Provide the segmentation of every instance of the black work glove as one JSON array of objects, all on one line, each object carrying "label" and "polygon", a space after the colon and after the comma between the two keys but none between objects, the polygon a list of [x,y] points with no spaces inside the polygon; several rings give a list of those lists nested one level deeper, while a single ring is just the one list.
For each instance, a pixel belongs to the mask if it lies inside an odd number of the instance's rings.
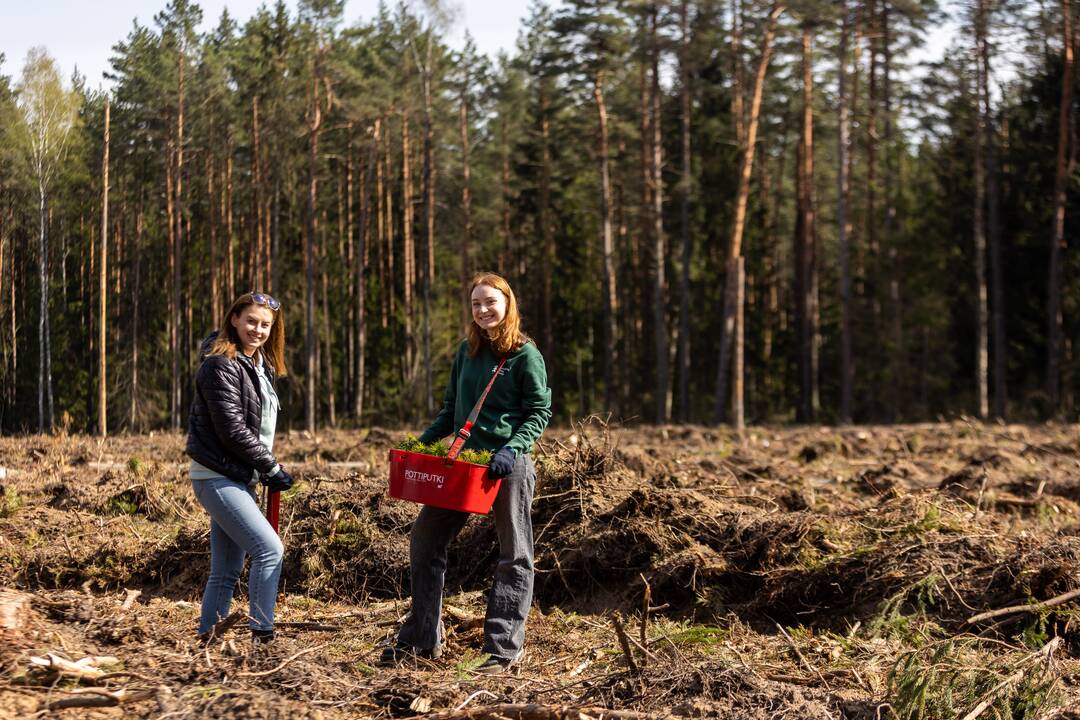
[{"label": "black work glove", "polygon": [[278,470],[275,474],[263,477],[263,483],[267,486],[270,491],[281,492],[288,490],[293,484],[293,479],[291,475],[279,466]]},{"label": "black work glove", "polygon": [[489,473],[492,478],[503,478],[509,475],[513,469],[516,461],[516,455],[514,450],[508,447],[504,447],[496,452],[489,463]]}]

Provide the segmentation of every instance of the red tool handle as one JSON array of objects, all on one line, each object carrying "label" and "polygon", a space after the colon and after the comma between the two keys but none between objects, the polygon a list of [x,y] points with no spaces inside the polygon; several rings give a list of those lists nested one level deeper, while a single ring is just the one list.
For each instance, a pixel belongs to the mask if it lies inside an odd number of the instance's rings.
[{"label": "red tool handle", "polygon": [[268,496],[266,515],[268,521],[276,533],[279,531],[280,511],[280,491],[268,491]]}]

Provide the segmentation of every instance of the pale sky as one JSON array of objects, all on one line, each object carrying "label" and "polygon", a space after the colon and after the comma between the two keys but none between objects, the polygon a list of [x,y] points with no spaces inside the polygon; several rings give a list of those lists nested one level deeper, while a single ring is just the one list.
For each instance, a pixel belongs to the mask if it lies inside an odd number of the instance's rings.
[{"label": "pale sky", "polygon": [[[69,78],[76,66],[87,79],[88,87],[95,88],[104,84],[102,73],[108,69],[113,44],[126,38],[136,17],[142,25],[153,27],[153,16],[165,7],[167,0],[0,0],[0,50],[5,56],[0,73],[17,78],[29,49],[39,45],[45,46],[58,63],[63,76]],[[478,49],[492,57],[501,49],[512,51],[521,22],[528,14],[530,0],[456,0],[457,15],[455,24],[448,35],[453,47],[461,47],[466,29],[473,37]],[[202,0],[198,2],[203,11],[203,23],[200,32],[215,28],[223,8],[227,7],[231,16],[241,25],[263,4],[263,0]],[[347,0],[345,6],[345,25],[351,25],[361,19],[370,19],[376,12],[379,0]],[[295,13],[296,0],[287,0],[287,5]],[[386,0],[389,7],[396,7],[396,0]],[[268,6],[274,6],[274,0],[265,0]]]}]

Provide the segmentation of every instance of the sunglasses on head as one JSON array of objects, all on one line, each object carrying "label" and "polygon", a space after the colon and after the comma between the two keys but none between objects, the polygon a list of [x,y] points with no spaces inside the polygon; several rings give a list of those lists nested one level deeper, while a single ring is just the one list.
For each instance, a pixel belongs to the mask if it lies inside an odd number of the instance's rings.
[{"label": "sunglasses on head", "polygon": [[280,302],[268,294],[260,293],[251,293],[251,298],[253,303],[267,307],[273,311],[277,311],[280,307]]}]

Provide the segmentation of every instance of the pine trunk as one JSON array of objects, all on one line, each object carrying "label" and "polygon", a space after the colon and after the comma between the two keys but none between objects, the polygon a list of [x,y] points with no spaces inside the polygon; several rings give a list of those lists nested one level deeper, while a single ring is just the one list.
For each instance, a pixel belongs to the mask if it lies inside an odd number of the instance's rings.
[{"label": "pine trunk", "polygon": [[652,143],[651,178],[653,205],[652,209],[653,231],[653,306],[654,342],[656,369],[656,422],[661,425],[670,421],[670,391],[668,354],[669,348],[666,308],[666,246],[663,225],[663,199],[664,193],[662,173],[662,119],[659,77],[658,8],[654,3],[651,10],[651,83]]},{"label": "pine trunk", "polygon": [[850,137],[851,123],[848,104],[847,87],[848,41],[850,27],[847,0],[841,2],[842,22],[838,62],[838,108],[837,197],[837,219],[840,273],[841,333],[840,423],[851,424],[853,413],[853,376],[851,322],[850,220],[849,215],[850,181]]},{"label": "pine trunk", "polygon": [[413,236],[413,213],[409,123],[408,113],[402,113],[402,153],[403,157],[402,174],[403,191],[402,196],[404,260],[404,312],[405,334],[404,340],[405,350],[405,367],[404,378],[408,386],[413,378],[413,339],[412,335],[413,291],[416,277],[415,264],[415,250]]},{"label": "pine trunk", "polygon": [[1054,194],[1054,216],[1049,257],[1047,317],[1047,357],[1046,388],[1051,414],[1057,415],[1060,405],[1060,360],[1062,341],[1062,260],[1066,246],[1064,230],[1068,182],[1072,172],[1070,158],[1070,144],[1073,134],[1072,129],[1075,119],[1071,111],[1072,105],[1074,62],[1070,0],[1062,0],[1063,32],[1063,51],[1064,61],[1059,112],[1058,139]]},{"label": "pine trunk", "polygon": [[603,284],[603,322],[605,407],[611,407],[616,390],[613,386],[613,370],[618,357],[615,350],[616,336],[616,319],[618,311],[617,291],[612,220],[612,205],[608,150],[609,139],[607,109],[604,98],[604,71],[597,71],[594,81],[594,97],[598,113],[600,193],[601,237]]},{"label": "pine trunk", "polygon": [[882,241],[888,255],[888,272],[891,351],[889,361],[890,414],[895,421],[903,415],[906,381],[903,370],[906,366],[903,338],[902,309],[900,285],[901,271],[896,230],[897,205],[895,193],[897,169],[896,162],[897,151],[893,138],[894,121],[892,107],[892,45],[889,6],[887,2],[882,9],[881,21],[882,25],[881,39],[883,56],[884,163],[883,190],[886,210]]},{"label": "pine trunk", "polygon": [[312,80],[311,97],[312,104],[309,129],[307,216],[305,239],[305,305],[306,345],[305,386],[305,424],[308,432],[315,432],[317,424],[316,414],[317,410],[316,400],[318,367],[317,356],[317,343],[315,319],[315,264],[314,251],[316,230],[318,158],[318,147],[322,118],[320,102],[319,79],[317,73]]},{"label": "pine trunk", "polygon": [[724,408],[730,376],[729,368],[733,336],[735,328],[737,295],[734,290],[737,279],[737,265],[734,260],[741,256],[741,251],[756,143],[763,90],[778,18],[785,10],[784,3],[774,2],[771,8],[762,45],[762,50],[756,74],[745,143],[741,149],[740,168],[734,215],[727,257],[723,315],[722,319],[716,395],[714,399],[714,420],[721,423],[724,418]]},{"label": "pine trunk", "polygon": [[691,369],[690,358],[690,268],[692,249],[689,227],[690,202],[692,189],[691,158],[691,117],[689,55],[690,49],[689,0],[683,0],[680,9],[680,27],[681,31],[679,68],[680,74],[681,173],[680,184],[680,226],[681,266],[679,300],[679,368],[677,411],[678,420],[685,423],[690,421],[689,382]]},{"label": "pine trunk", "polygon": [[976,337],[975,354],[976,411],[978,418],[985,419],[989,416],[988,389],[988,298],[986,272],[985,173],[985,141],[984,118],[981,111],[981,98],[985,82],[982,73],[981,58],[986,37],[986,9],[984,0],[979,0],[975,19],[976,65],[976,84],[977,124],[974,142],[974,239],[976,294]]},{"label": "pine trunk", "polygon": [[110,145],[110,100],[106,96],[104,112],[104,128],[102,174],[102,212],[100,248],[101,259],[99,272],[98,345],[98,435],[103,438],[107,436],[107,395],[106,362],[107,262],[108,240],[109,153]]}]

